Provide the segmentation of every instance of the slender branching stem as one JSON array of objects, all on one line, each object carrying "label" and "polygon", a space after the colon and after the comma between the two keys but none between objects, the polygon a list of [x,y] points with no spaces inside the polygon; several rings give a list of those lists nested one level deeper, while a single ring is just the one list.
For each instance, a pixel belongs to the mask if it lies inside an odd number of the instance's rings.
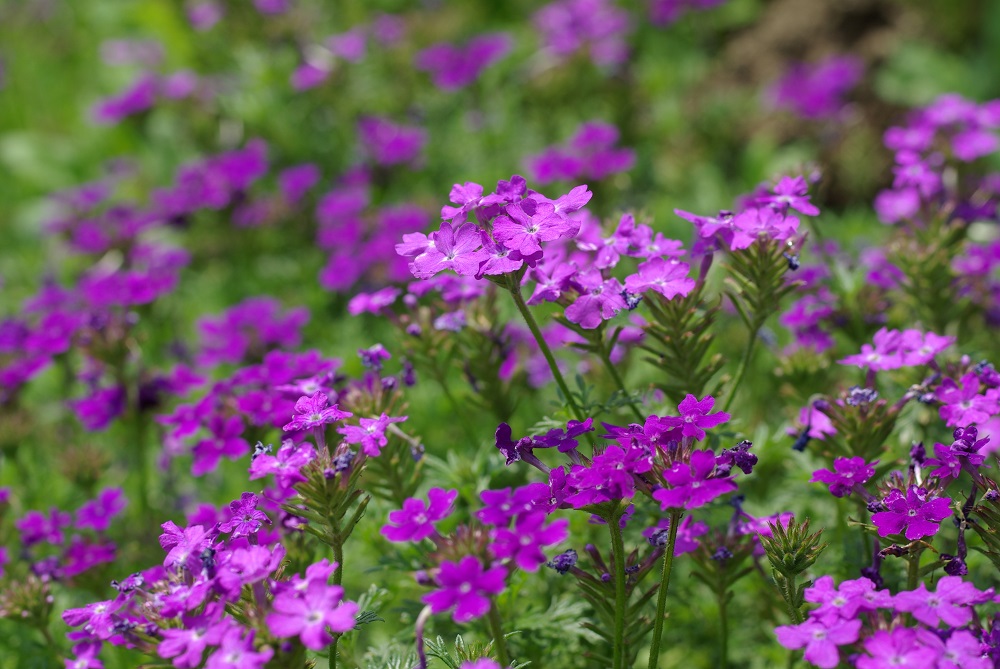
[{"label": "slender branching stem", "polygon": [[506,640],[503,633],[499,613],[495,599],[491,599],[490,609],[488,615],[489,624],[494,643],[494,647],[497,659],[502,667],[509,667],[510,663],[509,653],[506,644]]},{"label": "slender branching stem", "polygon": [[615,584],[615,605],[613,655],[613,669],[625,669],[625,642],[624,638],[625,622],[625,615],[627,606],[626,597],[625,551],[621,528],[619,524],[619,513],[610,515],[606,520],[611,534]]},{"label": "slender branching stem", "polygon": [[657,596],[657,602],[652,641],[648,664],[649,669],[657,669],[659,660],[660,646],[665,617],[666,598],[672,571],[678,526],[681,518],[681,510],[671,512],[668,538]]}]

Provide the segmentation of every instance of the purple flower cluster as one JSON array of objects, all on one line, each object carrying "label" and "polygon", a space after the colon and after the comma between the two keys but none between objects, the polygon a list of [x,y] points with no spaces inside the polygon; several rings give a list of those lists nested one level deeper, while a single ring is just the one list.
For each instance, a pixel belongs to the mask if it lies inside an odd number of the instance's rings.
[{"label": "purple flower cluster", "polygon": [[[328,583],[337,565],[324,560],[308,566],[304,578],[282,570],[286,550],[259,531],[268,518],[256,508],[259,498],[248,492],[230,505],[231,519],[211,524],[193,523],[183,528],[171,522],[164,523],[160,543],[166,554],[162,566],[151,568],[114,584],[119,594],[113,599],[65,611],[62,617],[68,626],[82,628],[70,634],[77,659],[95,658],[102,643],[135,647],[168,660],[181,669],[192,669],[199,666],[218,668],[239,667],[261,668],[274,657],[295,654],[295,642],[314,650],[324,649],[332,639],[330,633],[342,633],[354,627],[357,604],[343,601],[343,588]],[[254,614],[234,616],[229,611],[249,606]],[[280,639],[291,639],[289,643],[274,643]],[[66,666],[101,666],[88,664]]]},{"label": "purple flower cluster", "polygon": [[789,214],[790,208],[806,216],[816,216],[820,211],[809,201],[808,184],[803,177],[783,177],[769,190],[762,190],[745,199],[743,210],[736,212],[722,211],[715,217],[700,216],[681,210],[675,210],[676,214],[694,225],[698,236],[697,251],[702,247],[727,249],[732,251],[745,250],[761,238],[781,242],[791,240],[797,232],[800,221],[796,216]]},{"label": "purple flower cluster", "polygon": [[631,149],[614,147],[619,138],[619,130],[610,124],[598,121],[591,121],[581,124],[565,145],[548,147],[540,155],[528,157],[528,169],[534,180],[542,184],[560,181],[601,180],[611,175],[630,170],[635,165],[635,152]]},{"label": "purple flower cluster", "polygon": [[[93,499],[86,502],[74,513],[65,512],[54,507],[47,513],[34,510],[27,511],[22,517],[14,521],[22,547],[20,558],[29,563],[30,571],[36,576],[45,580],[67,581],[101,564],[113,562],[116,557],[116,545],[106,537],[111,522],[124,511],[128,502],[120,488],[106,488]],[[6,489],[2,489],[0,497],[6,497]],[[2,553],[5,562],[7,556],[5,548]],[[0,505],[7,503],[0,498]],[[0,576],[3,568],[0,564]]]},{"label": "purple flower cluster", "polygon": [[301,329],[309,320],[308,310],[300,307],[281,314],[280,305],[274,298],[257,297],[246,300],[228,309],[218,317],[202,317],[198,322],[201,350],[198,356],[198,363],[209,368],[223,363],[237,364],[261,358],[268,351],[276,349],[291,349],[297,347],[301,340]]},{"label": "purple flower cluster", "polygon": [[859,59],[849,56],[834,56],[813,64],[800,63],[791,67],[769,92],[772,103],[779,108],[788,110],[803,118],[812,120],[833,118],[841,113],[845,105],[845,96],[853,90],[864,74],[864,65]]},{"label": "purple flower cluster", "polygon": [[361,280],[401,282],[411,277],[406,261],[395,253],[395,242],[406,232],[425,227],[430,219],[428,213],[415,205],[402,204],[372,209],[371,204],[371,176],[368,170],[359,168],[344,175],[336,187],[322,196],[316,208],[317,230],[316,244],[330,255],[319,276],[320,285],[329,290],[339,292],[345,291]]},{"label": "purple flower cluster", "polygon": [[951,346],[956,341],[954,337],[938,335],[932,332],[923,332],[913,329],[901,331],[888,329],[883,327],[873,336],[873,345],[863,344],[860,353],[840,360],[840,364],[857,366],[875,372],[914,366],[922,366],[930,364],[938,353]]},{"label": "purple flower cluster", "polygon": [[[1000,193],[995,187],[995,178],[988,176],[980,184],[964,183],[960,192],[947,185],[944,170],[951,163],[969,163],[996,152],[1000,145],[1000,99],[979,105],[953,93],[940,97],[926,107],[914,112],[905,126],[888,128],[884,136],[885,146],[895,153],[894,179],[892,187],[880,193],[873,204],[881,222],[888,224],[906,222],[919,226],[924,226],[930,213],[940,211],[942,203],[951,202],[950,217],[970,222],[977,220],[998,220],[997,206]],[[975,200],[968,199],[963,193],[977,192]]]},{"label": "purple flower cluster", "polygon": [[[831,576],[823,576],[804,592],[806,601],[819,604],[802,624],[778,627],[775,631],[780,644],[791,649],[805,649],[805,660],[814,666],[830,669],[840,664],[842,646],[858,649],[851,662],[861,669],[886,669],[897,666],[918,667],[922,669],[955,669],[959,667],[992,668],[994,663],[988,658],[998,650],[996,636],[983,629],[972,607],[993,600],[993,588],[981,592],[972,584],[956,576],[944,576],[938,582],[934,592],[928,590],[922,582],[916,590],[892,594],[887,590],[881,590],[868,578],[844,581],[836,588]],[[916,620],[917,626],[911,626],[907,614]]]},{"label": "purple flower cluster", "polygon": [[128,117],[137,115],[150,110],[160,102],[194,98],[203,101],[211,99],[215,93],[215,87],[209,81],[201,79],[191,71],[183,70],[164,75],[160,75],[150,72],[142,74],[124,90],[118,94],[102,100],[93,108],[92,115],[95,122],[102,124],[116,124]]},{"label": "purple flower cluster", "polygon": [[421,51],[415,57],[416,68],[430,73],[435,86],[448,91],[460,89],[474,82],[485,69],[508,54],[512,45],[510,36],[504,33],[483,34],[471,39],[463,47],[445,43],[439,43]]},{"label": "purple flower cluster", "polygon": [[422,151],[427,142],[427,134],[422,128],[397,124],[385,118],[370,115],[359,120],[357,125],[358,137],[368,157],[378,165],[389,166],[406,163],[413,164],[418,163]]},{"label": "purple flower cluster", "polygon": [[608,0],[557,0],[539,9],[534,15],[533,21],[542,41],[544,50],[558,59],[565,59],[581,51],[585,51],[590,59],[599,66],[614,66],[622,63],[629,57],[625,37],[632,29],[632,20],[627,12],[615,6]]}]

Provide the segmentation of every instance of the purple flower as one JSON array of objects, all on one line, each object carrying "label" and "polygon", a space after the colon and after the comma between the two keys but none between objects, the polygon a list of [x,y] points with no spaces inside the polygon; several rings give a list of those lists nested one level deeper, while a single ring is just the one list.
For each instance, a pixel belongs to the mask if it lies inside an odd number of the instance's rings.
[{"label": "purple flower", "polygon": [[1000,413],[1000,393],[995,389],[989,389],[983,394],[979,393],[981,379],[973,372],[969,372],[957,382],[949,378],[945,378],[935,392],[936,398],[944,404],[938,411],[949,427],[987,422],[993,415]]},{"label": "purple flower", "polygon": [[303,482],[307,479],[301,473],[301,469],[315,459],[316,453],[312,446],[307,444],[297,446],[290,441],[286,441],[274,456],[267,453],[261,453],[252,460],[249,470],[249,480],[256,480],[271,474],[275,475],[276,481],[281,488],[289,488],[296,483]]},{"label": "purple flower", "polygon": [[109,488],[101,491],[96,498],[83,504],[76,514],[76,526],[82,529],[88,527],[98,532],[103,532],[107,530],[111,520],[125,509],[127,502],[121,488]]},{"label": "purple flower", "polygon": [[899,592],[893,600],[897,610],[911,613],[915,619],[933,628],[943,622],[953,629],[967,624],[972,618],[971,606],[993,600],[993,588],[981,593],[973,584],[962,580],[960,576],[944,576],[938,581],[935,592],[928,591],[925,584],[921,582],[917,590]]},{"label": "purple flower", "polygon": [[581,49],[586,49],[592,61],[599,66],[612,66],[627,60],[627,47],[623,36],[631,30],[630,15],[607,0],[557,0],[536,11],[533,21],[547,51],[559,58],[564,59]]},{"label": "purple flower", "polygon": [[889,330],[883,327],[873,337],[873,346],[866,344],[862,345],[861,353],[839,360],[839,364],[854,365],[874,371],[879,371],[897,369],[903,366],[903,357],[900,350],[901,336],[898,330]]},{"label": "purple flower", "polygon": [[416,68],[431,73],[435,86],[444,90],[457,90],[475,81],[483,70],[506,55],[511,47],[511,38],[502,32],[474,37],[464,48],[444,43],[436,44],[416,54]]},{"label": "purple flower", "polygon": [[72,518],[70,514],[53,507],[47,515],[39,511],[28,511],[21,519],[17,520],[14,524],[20,534],[21,543],[27,547],[43,542],[55,545],[62,544],[64,540],[63,529],[71,526]]},{"label": "purple flower", "polygon": [[504,214],[496,218],[493,223],[493,237],[507,247],[518,251],[524,256],[530,256],[541,251],[540,242],[554,240],[564,236],[568,227],[564,218],[556,214],[554,205],[547,203],[536,204],[534,200],[522,200],[507,205],[504,209]]},{"label": "purple flower", "polygon": [[984,650],[985,642],[981,643],[973,634],[965,630],[953,631],[951,635],[945,640],[929,630],[919,630],[920,641],[928,647],[929,654],[939,656],[938,663],[935,669],[993,669],[995,664]]},{"label": "purple flower", "polygon": [[243,635],[243,628],[235,625],[226,632],[218,649],[209,656],[204,669],[262,669],[273,655],[273,650],[266,645],[260,652],[255,651],[253,642],[255,634],[251,629],[245,638]]},{"label": "purple flower", "polygon": [[935,666],[937,656],[924,646],[918,643],[916,631],[905,627],[897,627],[889,631],[878,630],[864,641],[863,645],[868,654],[857,658],[856,665],[859,669],[891,669],[895,667],[905,667],[909,669],[930,669]]},{"label": "purple flower", "polygon": [[550,487],[543,483],[530,483],[512,490],[508,487],[500,490],[484,490],[479,494],[484,506],[476,512],[476,516],[482,523],[499,527],[506,527],[509,523],[510,519],[521,514],[529,514],[539,509],[547,510],[550,499]]},{"label": "purple flower", "polygon": [[664,479],[670,484],[671,488],[660,488],[653,493],[653,498],[661,503],[663,510],[685,508],[690,509],[699,508],[721,495],[737,489],[736,483],[730,477],[712,478],[715,469],[716,459],[712,450],[701,450],[692,452],[689,466],[681,462],[674,463],[673,467],[663,472]]},{"label": "purple flower", "polygon": [[709,413],[715,404],[715,400],[711,395],[699,400],[693,394],[688,394],[685,399],[680,402],[678,406],[680,417],[665,416],[660,419],[662,426],[680,427],[683,435],[700,441],[705,438],[706,434],[703,428],[712,428],[728,421],[731,416],[725,412]]},{"label": "purple flower", "polygon": [[518,515],[513,529],[502,528],[494,529],[491,533],[492,542],[490,548],[497,558],[511,558],[524,571],[535,572],[547,561],[540,548],[559,543],[568,537],[568,520],[560,519],[546,526],[546,513],[540,511]]},{"label": "purple flower", "polygon": [[912,541],[936,534],[939,529],[939,523],[952,514],[950,507],[951,499],[942,497],[928,498],[928,494],[924,489],[910,486],[905,497],[899,489],[892,489],[882,503],[889,509],[873,514],[872,521],[877,527],[879,536],[884,537],[905,532],[906,539]]},{"label": "purple flower", "polygon": [[836,497],[842,497],[849,496],[856,486],[861,485],[868,481],[875,473],[874,465],[878,464],[877,460],[869,464],[865,462],[863,458],[857,456],[849,458],[835,458],[833,471],[823,469],[814,471],[813,476],[809,481],[827,483],[831,493]]},{"label": "purple flower", "polygon": [[389,424],[407,421],[407,416],[397,417],[389,417],[384,412],[377,418],[359,418],[360,426],[348,425],[338,428],[338,432],[345,436],[345,442],[349,444],[360,444],[363,453],[371,457],[377,457],[380,453],[382,448],[388,444],[388,440],[385,434]]},{"label": "purple flower", "polygon": [[570,321],[578,324],[585,329],[596,329],[602,321],[611,319],[620,311],[626,308],[626,302],[622,296],[623,288],[619,281],[614,278],[605,280],[599,271],[591,270],[577,274],[575,282],[578,286],[580,294],[572,304],[565,309],[565,317]]},{"label": "purple flower", "polygon": [[628,292],[637,294],[650,290],[654,290],[668,299],[678,296],[687,296],[695,286],[695,281],[687,276],[690,266],[686,263],[657,257],[639,264],[637,273],[626,277],[625,288]]},{"label": "purple flower", "polygon": [[498,594],[505,589],[506,568],[496,567],[484,570],[479,559],[469,554],[457,563],[446,561],[442,562],[435,580],[441,588],[422,597],[422,601],[431,606],[433,613],[438,614],[454,608],[453,615],[455,622],[463,623],[485,615],[491,606],[489,596]]},{"label": "purple flower", "polygon": [[885,224],[892,224],[900,221],[914,218],[920,210],[922,204],[919,192],[914,188],[902,188],[891,190],[883,190],[875,197],[874,208],[880,221]]},{"label": "purple flower", "polygon": [[805,590],[804,597],[806,601],[821,604],[821,606],[811,612],[810,616],[828,624],[840,619],[845,620],[854,619],[859,611],[872,611],[878,608],[891,608],[893,604],[892,595],[886,590],[876,590],[875,584],[868,578],[844,581],[838,588],[834,588],[832,576],[826,575],[821,577],[810,587]]},{"label": "purple flower", "polygon": [[360,139],[368,154],[379,164],[388,166],[404,163],[411,163],[417,160],[427,140],[426,132],[420,128],[394,124],[387,119],[376,117],[364,117],[358,123],[358,131]]},{"label": "purple flower", "polygon": [[861,624],[861,620],[835,620],[828,624],[815,619],[811,619],[801,624],[793,626],[781,626],[775,629],[779,643],[786,648],[793,649],[806,648],[804,656],[808,662],[824,669],[832,669],[838,665],[840,660],[838,646],[854,643],[858,640]]},{"label": "purple flower", "polygon": [[267,616],[267,624],[272,633],[281,638],[298,636],[306,647],[315,650],[323,650],[331,643],[332,638],[327,631],[327,627],[335,633],[342,633],[354,628],[358,605],[354,602],[342,602],[343,587],[318,582],[311,582],[303,593],[293,589],[283,591],[276,596],[273,603],[273,612]]},{"label": "purple flower", "polygon": [[863,64],[858,59],[847,56],[838,56],[812,65],[798,64],[792,67],[786,74],[772,89],[771,96],[775,105],[781,108],[786,108],[807,119],[819,119],[834,116],[840,112],[845,103],[843,98],[859,81],[863,73]]},{"label": "purple flower", "polygon": [[[695,522],[691,516],[687,516],[682,520],[677,529],[674,550],[674,555],[677,556],[695,551],[700,545],[696,538],[707,533],[709,529],[708,525],[700,521]],[[662,518],[657,525],[643,530],[642,534],[652,546],[666,546],[669,539],[670,518]]]},{"label": "purple flower", "polygon": [[418,542],[433,535],[436,531],[433,524],[447,517],[451,514],[453,504],[458,495],[458,490],[446,490],[435,487],[428,492],[428,503],[416,498],[405,499],[402,510],[391,511],[388,518],[390,523],[383,526],[380,532],[389,540],[395,542],[411,541]]},{"label": "purple flower", "polygon": [[210,614],[206,614],[199,616],[182,616],[183,627],[179,629],[168,628],[161,631],[163,639],[157,646],[157,654],[162,658],[171,659],[174,666],[180,669],[194,669],[201,664],[203,652],[207,647],[219,644],[225,634],[231,628],[231,623],[228,619],[220,621]]},{"label": "purple flower", "polygon": [[476,660],[465,661],[460,665],[459,669],[503,669],[498,663],[488,658],[481,658]]},{"label": "purple flower", "polygon": [[328,407],[328,398],[325,393],[319,392],[310,397],[302,397],[295,403],[295,411],[297,415],[293,416],[293,420],[282,427],[283,431],[290,432],[319,428],[324,425],[340,421],[353,415],[349,412],[340,411],[336,404]]},{"label": "purple flower", "polygon": [[297,205],[306,193],[317,184],[320,178],[320,172],[319,167],[311,163],[307,163],[284,169],[278,176],[279,187],[285,202],[291,205]]},{"label": "purple flower", "polygon": [[481,250],[482,238],[478,227],[470,223],[454,226],[450,223],[442,222],[439,230],[429,236],[432,244],[410,262],[409,267],[412,274],[418,278],[427,279],[442,271],[450,269],[461,276],[469,276],[477,274],[481,264],[488,259],[487,253]]},{"label": "purple flower", "polygon": [[232,517],[219,525],[218,531],[224,533],[231,533],[230,540],[255,535],[264,523],[271,524],[270,520],[263,512],[256,509],[259,499],[256,495],[250,492],[244,492],[239,500],[231,502],[229,506]]}]

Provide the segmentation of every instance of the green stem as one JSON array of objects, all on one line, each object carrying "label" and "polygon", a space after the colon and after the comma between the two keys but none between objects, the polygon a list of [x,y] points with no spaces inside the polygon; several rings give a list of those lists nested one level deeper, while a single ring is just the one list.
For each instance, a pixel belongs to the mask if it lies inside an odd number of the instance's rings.
[{"label": "green stem", "polygon": [[784,592],[782,593],[788,607],[790,618],[793,624],[800,624],[804,621],[804,617],[799,609],[795,604],[797,589],[794,576],[789,577],[787,575],[784,582]]},{"label": "green stem", "polygon": [[648,669],[656,669],[658,665],[661,639],[665,618],[666,599],[674,558],[677,530],[681,515],[681,511],[673,511],[670,517],[669,533],[657,596],[657,604],[652,641],[648,664]]},{"label": "green stem", "polygon": [[586,418],[570,392],[569,388],[559,369],[555,359],[523,297],[520,284],[515,275],[509,277],[508,286],[510,292],[518,309],[537,343],[551,370],[556,382],[565,398],[576,420],[582,421]]},{"label": "green stem", "polygon": [[488,616],[489,624],[494,641],[497,659],[503,668],[510,667],[510,660],[505,638],[503,633],[498,609],[496,605],[495,599],[492,599]]},{"label": "green stem", "polygon": [[911,591],[916,590],[918,586],[920,573],[919,564],[922,551],[921,550],[917,550],[910,555],[909,560],[907,578],[907,589]]},{"label": "green stem", "polygon": [[615,577],[615,607],[613,653],[613,669],[624,669],[625,665],[624,630],[625,626],[626,598],[625,549],[621,529],[619,523],[619,514],[616,512],[606,519],[611,535]]},{"label": "green stem", "polygon": [[136,385],[132,411],[134,448],[136,455],[136,463],[138,478],[140,511],[143,517],[147,522],[152,521],[152,511],[149,496],[149,485],[148,456],[146,440],[146,420],[139,408],[138,387]]},{"label": "green stem", "polygon": [[604,365],[610,374],[618,389],[628,401],[628,405],[639,423],[644,423],[646,419],[636,405],[635,401],[630,398],[625,386],[624,382],[610,358],[610,352],[602,346],[601,353],[601,358]]},{"label": "green stem", "polygon": [[[343,546],[341,540],[338,538],[330,543],[333,550],[334,557],[337,567],[334,572],[333,577],[334,584],[340,586],[343,578]],[[337,651],[340,635],[334,633],[331,645],[329,647],[329,660],[328,665],[329,669],[336,669],[337,663]]]},{"label": "green stem", "polygon": [[758,325],[750,331],[748,341],[736,375],[732,382],[727,400],[721,411],[727,411],[731,405],[747,371],[756,342],[760,326]]},{"label": "green stem", "polygon": [[728,625],[727,592],[723,587],[718,594],[720,626],[720,650],[719,669],[727,669],[728,665]]}]

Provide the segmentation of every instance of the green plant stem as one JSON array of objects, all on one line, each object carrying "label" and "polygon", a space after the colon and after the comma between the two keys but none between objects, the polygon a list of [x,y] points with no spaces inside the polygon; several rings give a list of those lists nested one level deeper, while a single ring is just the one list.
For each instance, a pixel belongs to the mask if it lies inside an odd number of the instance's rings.
[{"label": "green plant stem", "polygon": [[760,325],[751,329],[745,350],[735,377],[734,378],[725,404],[721,411],[728,411],[748,369],[758,335]]},{"label": "green plant stem", "polygon": [[920,571],[919,566],[921,551],[917,550],[909,558],[907,578],[907,589],[912,591],[917,589],[919,582]]},{"label": "green plant stem", "polygon": [[[343,547],[342,542],[339,537],[331,542],[331,546],[337,567],[334,572],[333,577],[334,584],[338,586],[342,585],[343,575]],[[337,651],[340,635],[334,633],[332,641],[329,647],[329,658],[328,665],[329,669],[336,669],[337,663]]]},{"label": "green plant stem", "polygon": [[629,396],[623,380],[614,364],[610,358],[610,351],[602,347],[601,352],[601,358],[604,365],[610,374],[618,389],[628,401],[628,405],[639,423],[642,424],[646,419],[633,401]]},{"label": "green plant stem", "polygon": [[794,604],[797,590],[794,576],[790,577],[786,576],[784,582],[784,592],[782,593],[788,607],[789,615],[793,624],[800,624],[804,621],[804,617],[799,609]]},{"label": "green plant stem", "polygon": [[505,638],[503,633],[498,609],[496,605],[495,599],[492,599],[488,616],[489,624],[494,641],[494,646],[497,658],[502,667],[509,667],[510,660]]},{"label": "green plant stem", "polygon": [[656,669],[658,665],[661,639],[665,618],[666,598],[673,565],[677,531],[681,515],[680,511],[671,512],[668,541],[665,552],[660,582],[658,588],[656,613],[651,647],[648,664],[648,669]]},{"label": "green plant stem", "polygon": [[624,630],[625,626],[626,598],[625,549],[621,529],[619,523],[619,514],[615,513],[606,519],[611,534],[615,581],[615,605],[613,655],[613,669],[624,669],[625,665]]},{"label": "green plant stem", "polygon": [[724,589],[718,593],[720,629],[720,646],[719,669],[727,669],[728,665],[728,622],[727,591]]},{"label": "green plant stem", "polygon": [[538,345],[552,372],[557,384],[564,396],[575,419],[581,421],[585,420],[585,416],[573,397],[559,369],[555,359],[539,328],[537,323],[526,304],[522,295],[519,281],[513,276],[509,278],[508,287],[516,305]]},{"label": "green plant stem", "polygon": [[149,495],[149,484],[148,457],[146,441],[146,420],[139,408],[138,386],[136,386],[132,412],[132,437],[134,441],[133,447],[136,454],[136,466],[138,470],[139,503],[142,516],[147,522],[152,521],[152,513]]}]

